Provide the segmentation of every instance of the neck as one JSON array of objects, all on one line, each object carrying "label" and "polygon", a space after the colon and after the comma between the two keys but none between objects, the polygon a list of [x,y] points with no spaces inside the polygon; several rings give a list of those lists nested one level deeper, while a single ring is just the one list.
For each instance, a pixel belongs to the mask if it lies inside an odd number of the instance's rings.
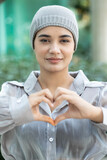
[{"label": "neck", "polygon": [[54,72],[56,73],[50,72],[42,72],[41,70],[40,75],[38,78],[40,84],[42,88],[43,89],[48,88],[51,92],[53,95],[57,87],[61,87],[66,88],[68,89],[73,81],[74,78],[73,77],[69,75],[68,71],[64,72],[65,71],[61,72]]}]

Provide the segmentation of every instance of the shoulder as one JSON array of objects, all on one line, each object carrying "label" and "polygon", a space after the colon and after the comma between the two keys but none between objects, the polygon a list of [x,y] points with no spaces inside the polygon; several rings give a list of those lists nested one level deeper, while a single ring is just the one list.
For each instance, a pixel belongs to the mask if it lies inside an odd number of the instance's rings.
[{"label": "shoulder", "polygon": [[4,88],[5,87],[24,87],[24,82],[12,81],[8,81],[4,83],[3,83],[2,87]]},{"label": "shoulder", "polygon": [[101,82],[93,81],[86,84],[86,88],[90,93],[91,91],[91,96],[93,96],[98,93],[100,97],[103,97],[104,99],[104,96],[107,100],[106,96],[107,98],[107,82]]},{"label": "shoulder", "polygon": [[105,82],[93,81],[89,81],[85,83],[85,87],[90,88],[105,88],[103,87],[107,86],[107,83]]},{"label": "shoulder", "polygon": [[24,82],[13,81],[10,81],[6,82],[7,84],[8,85],[20,87],[24,87]]},{"label": "shoulder", "polygon": [[8,81],[4,83],[3,84],[1,88],[1,93],[4,93],[8,95],[14,95],[17,91],[18,88],[23,88],[24,87],[24,83],[23,82],[13,81]]}]

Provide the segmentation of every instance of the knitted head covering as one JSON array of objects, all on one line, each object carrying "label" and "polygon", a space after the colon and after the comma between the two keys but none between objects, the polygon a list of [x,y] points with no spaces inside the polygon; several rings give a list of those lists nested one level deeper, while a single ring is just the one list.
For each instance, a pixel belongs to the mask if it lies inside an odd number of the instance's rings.
[{"label": "knitted head covering", "polygon": [[79,35],[78,30],[78,26],[76,18],[73,12],[69,9],[65,7],[57,5],[51,5],[49,6],[45,6],[39,9],[34,16],[31,24],[30,33],[30,38],[33,50],[34,48],[34,40],[37,32],[41,29],[48,26],[56,26],[63,27],[67,29],[71,32],[72,32],[75,44],[75,50],[76,50],[78,42]]}]

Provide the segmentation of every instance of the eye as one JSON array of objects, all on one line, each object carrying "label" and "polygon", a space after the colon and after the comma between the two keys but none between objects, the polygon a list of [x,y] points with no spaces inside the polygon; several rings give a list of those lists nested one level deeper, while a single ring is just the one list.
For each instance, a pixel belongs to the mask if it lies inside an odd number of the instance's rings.
[{"label": "eye", "polygon": [[68,43],[70,41],[67,39],[62,39],[61,42],[64,43]]},{"label": "eye", "polygon": [[40,42],[45,43],[51,42],[47,39],[41,39]]}]

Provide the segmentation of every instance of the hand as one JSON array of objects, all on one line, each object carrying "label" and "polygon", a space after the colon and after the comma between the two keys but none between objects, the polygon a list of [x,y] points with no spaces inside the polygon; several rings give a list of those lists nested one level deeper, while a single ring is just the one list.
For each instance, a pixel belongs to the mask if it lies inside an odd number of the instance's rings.
[{"label": "hand", "polygon": [[53,106],[53,97],[50,91],[48,90],[50,89],[43,89],[45,90],[41,90],[41,91],[30,95],[29,97],[29,101],[32,112],[34,116],[34,120],[39,121],[44,121],[49,123],[53,125],[54,125],[54,120],[48,116],[44,115],[39,112],[39,104],[43,101],[47,103],[50,107],[51,109]]},{"label": "hand", "polygon": [[54,97],[54,102],[55,100],[54,106],[54,110],[63,100],[67,100],[69,104],[69,108],[67,112],[63,114],[58,116],[55,120],[55,125],[56,125],[62,120],[70,118],[87,119],[94,120],[92,121],[98,122],[102,122],[103,120],[103,115],[102,111],[100,107],[96,107],[92,105],[80,97],[79,95],[72,91],[64,88],[59,87],[56,91]]},{"label": "hand", "polygon": [[[35,120],[40,121],[44,121],[49,123],[53,125],[56,125],[61,121],[65,119],[73,118],[82,119],[89,119],[94,121],[97,122],[101,123],[103,120],[103,115],[102,111],[100,107],[96,107],[92,105],[80,97],[79,95],[72,91],[64,88],[58,87],[55,92],[54,96],[53,97],[49,89],[45,89],[39,92],[33,94],[29,96],[29,100],[30,104],[34,117]],[[50,107],[51,110],[55,109],[57,106],[61,104],[63,100],[67,100],[69,104],[69,108],[67,112],[63,114],[58,116],[55,120],[51,119],[49,116],[43,115],[39,112],[39,104],[43,101],[47,103]],[[54,104],[53,102],[54,100]]]}]

